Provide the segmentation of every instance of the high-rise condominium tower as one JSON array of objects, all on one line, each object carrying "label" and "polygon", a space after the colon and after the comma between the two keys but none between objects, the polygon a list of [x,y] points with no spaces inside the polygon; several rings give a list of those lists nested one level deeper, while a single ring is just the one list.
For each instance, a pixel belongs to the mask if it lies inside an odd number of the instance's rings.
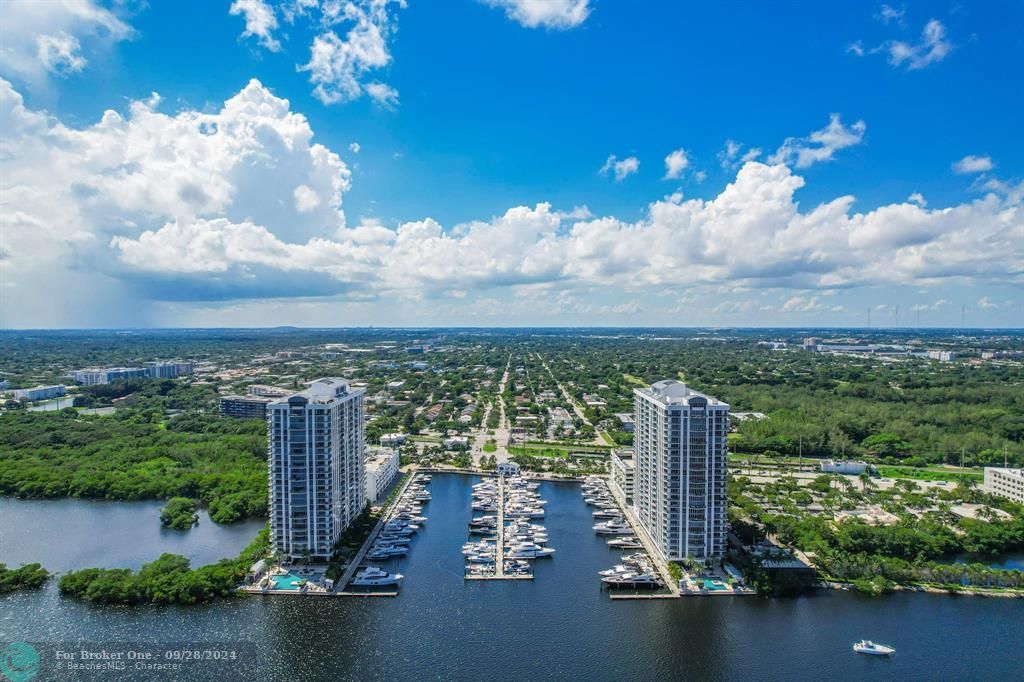
[{"label": "high-rise condominium tower", "polygon": [[360,513],[365,503],[364,480],[364,420],[363,389],[352,389],[346,380],[338,378],[324,378],[312,382],[306,390],[270,403],[267,407],[268,423],[271,538],[274,549],[288,557],[328,558],[341,534]]},{"label": "high-rise condominium tower", "polygon": [[728,405],[713,398],[689,389],[684,383],[674,380],[665,380],[635,391],[635,421],[634,444],[635,473],[633,498],[639,520],[651,539],[667,560],[680,560],[687,557],[704,560],[724,555],[726,540],[726,488]]}]

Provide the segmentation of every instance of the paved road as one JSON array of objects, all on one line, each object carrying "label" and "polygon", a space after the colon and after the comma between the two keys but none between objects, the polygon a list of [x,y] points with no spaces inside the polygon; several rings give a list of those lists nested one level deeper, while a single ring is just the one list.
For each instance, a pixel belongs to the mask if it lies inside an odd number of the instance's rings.
[{"label": "paved road", "polygon": [[[498,463],[507,462],[509,457],[507,449],[510,435],[502,398],[508,381],[511,361],[511,354],[499,384],[496,401],[500,414],[498,426],[493,435],[487,433],[488,418],[493,408],[493,404],[488,405],[480,427],[474,435],[472,454],[474,462],[478,465],[484,455],[494,455]],[[483,453],[483,446],[491,439],[495,439],[498,450],[492,453]]]},{"label": "paved road", "polygon": [[[546,362],[538,352],[536,356],[551,377],[555,382],[564,399],[568,402],[578,417],[587,425],[594,426],[587,418],[583,410],[559,380],[555,376]],[[598,434],[596,433],[592,443],[596,445],[600,445],[604,446],[609,444]]]}]

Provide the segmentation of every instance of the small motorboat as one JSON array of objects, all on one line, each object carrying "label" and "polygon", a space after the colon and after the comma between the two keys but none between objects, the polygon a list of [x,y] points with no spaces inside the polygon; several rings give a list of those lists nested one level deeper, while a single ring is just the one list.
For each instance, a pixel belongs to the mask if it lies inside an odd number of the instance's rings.
[{"label": "small motorboat", "polygon": [[895,653],[895,648],[889,646],[876,643],[869,640],[863,640],[852,645],[853,650],[858,653],[870,655],[876,655],[887,656]]}]

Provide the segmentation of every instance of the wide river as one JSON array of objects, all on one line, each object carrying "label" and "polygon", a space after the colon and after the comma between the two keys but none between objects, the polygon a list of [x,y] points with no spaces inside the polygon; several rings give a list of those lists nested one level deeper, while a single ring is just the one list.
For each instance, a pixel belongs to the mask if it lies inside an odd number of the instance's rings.
[{"label": "wide river", "polygon": [[[465,541],[472,477],[435,474],[425,527],[418,535],[409,556],[393,565],[408,577],[398,598],[251,597],[197,607],[99,607],[60,597],[53,583],[44,590],[0,596],[0,642],[253,642],[258,650],[260,680],[416,679],[503,680],[546,679],[611,680],[699,680],[1024,679],[1024,601],[904,593],[875,599],[848,593],[821,592],[800,598],[692,597],[678,600],[612,601],[600,590],[596,572],[615,563],[616,555],[590,529],[593,522],[575,483],[543,483],[540,493],[548,500],[546,524],[555,556],[538,562],[534,582],[464,582],[460,545]],[[258,524],[226,528],[204,521],[183,536],[160,530],[153,503],[39,502],[0,500],[0,560],[10,565],[37,559],[53,570],[89,565],[136,566],[166,550],[182,553],[199,562],[236,554],[254,535]],[[889,660],[853,654],[851,643],[864,637],[891,644],[899,651]]]}]

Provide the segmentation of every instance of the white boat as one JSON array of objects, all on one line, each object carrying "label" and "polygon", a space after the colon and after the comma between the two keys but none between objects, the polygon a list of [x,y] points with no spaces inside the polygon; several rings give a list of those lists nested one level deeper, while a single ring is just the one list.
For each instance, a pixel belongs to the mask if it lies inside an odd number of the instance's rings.
[{"label": "white boat", "polygon": [[551,548],[542,547],[533,543],[524,543],[511,546],[505,552],[504,556],[508,559],[533,559],[551,556],[556,551]]},{"label": "white boat", "polygon": [[623,575],[633,572],[633,569],[625,565],[620,564],[613,567],[614,568],[599,571],[599,575],[603,577],[609,577],[619,575]]},{"label": "white boat", "polygon": [[362,586],[372,586],[399,585],[403,578],[403,574],[391,574],[377,567],[370,566],[356,574],[352,581],[351,585]]},{"label": "white boat", "polygon": [[476,554],[493,554],[496,550],[495,545],[487,543],[468,543],[463,546],[462,552],[464,556],[468,556]]},{"label": "white boat", "polygon": [[633,529],[626,523],[618,521],[607,521],[609,522],[600,523],[593,526],[593,530],[600,535],[633,535]]},{"label": "white boat", "polygon": [[887,656],[895,653],[895,648],[889,646],[876,643],[869,640],[863,640],[854,644],[852,648],[855,652],[870,655],[878,655]]},{"label": "white boat", "polygon": [[612,539],[607,542],[608,547],[619,549],[642,549],[642,544],[634,537],[620,537]]},{"label": "white boat", "polygon": [[627,573],[602,578],[602,582],[610,586],[649,587],[659,587],[663,583],[654,576],[649,574],[643,574]]},{"label": "white boat", "polygon": [[408,548],[409,547],[391,544],[383,544],[377,543],[371,548],[370,553],[373,554],[382,554],[388,556],[401,556],[407,554],[409,550]]},{"label": "white boat", "polygon": [[528,510],[520,508],[510,508],[505,510],[505,516],[509,518],[530,518],[532,513]]}]

